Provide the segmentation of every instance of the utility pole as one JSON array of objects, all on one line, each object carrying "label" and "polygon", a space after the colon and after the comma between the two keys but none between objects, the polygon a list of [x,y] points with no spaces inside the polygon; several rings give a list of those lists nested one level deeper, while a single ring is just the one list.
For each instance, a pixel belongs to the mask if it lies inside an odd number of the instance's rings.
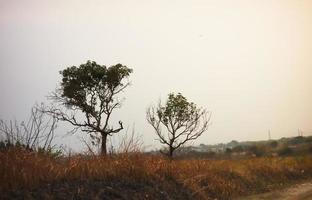
[{"label": "utility pole", "polygon": [[298,128],[298,136],[303,136],[303,132]]},{"label": "utility pole", "polygon": [[268,133],[268,140],[271,140],[271,133],[269,128]]}]

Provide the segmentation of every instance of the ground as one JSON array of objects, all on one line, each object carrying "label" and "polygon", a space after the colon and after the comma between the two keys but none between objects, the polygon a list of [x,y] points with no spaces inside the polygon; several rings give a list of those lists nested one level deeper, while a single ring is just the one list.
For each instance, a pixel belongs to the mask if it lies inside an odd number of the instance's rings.
[{"label": "ground", "polygon": [[173,181],[167,181],[162,183],[150,181],[135,182],[131,180],[118,180],[116,179],[108,181],[94,180],[90,181],[86,180],[61,181],[45,184],[31,190],[19,190],[8,193],[2,196],[0,199],[6,200],[13,199],[23,200],[46,199],[54,199],[65,200],[69,199],[78,200],[92,199],[97,200],[163,200],[170,200],[177,199],[190,200],[192,199],[190,191],[177,183]]},{"label": "ground", "polygon": [[286,188],[276,191],[261,194],[245,197],[239,198],[236,200],[312,200],[312,181],[303,183],[293,185],[287,188]]}]

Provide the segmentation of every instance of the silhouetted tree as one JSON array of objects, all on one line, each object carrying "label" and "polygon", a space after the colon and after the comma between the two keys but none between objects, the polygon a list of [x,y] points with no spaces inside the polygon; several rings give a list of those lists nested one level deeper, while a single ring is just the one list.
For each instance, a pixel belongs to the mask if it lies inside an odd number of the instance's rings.
[{"label": "silhouetted tree", "polygon": [[[106,145],[107,141],[107,137],[123,129],[123,125],[120,120],[118,129],[110,125],[110,119],[114,110],[121,107],[121,102],[117,96],[130,84],[127,78],[133,70],[121,64],[114,65],[110,67],[100,65],[93,61],[86,61],[88,62],[77,67],[75,66],[69,67],[60,72],[62,79],[61,85],[51,97],[56,102],[61,104],[53,107],[46,111],[54,116],[58,119],[69,123],[74,126],[73,132],[77,131],[78,129],[89,134],[93,144],[101,142],[101,154],[107,154],[107,149]],[[66,110],[61,109],[60,105],[64,105]],[[77,117],[79,111],[82,117]]]},{"label": "silhouetted tree", "polygon": [[168,146],[167,156],[172,157],[174,151],[183,145],[188,141],[197,139],[200,136],[208,129],[211,113],[205,110],[207,109],[197,108],[195,104],[191,102],[188,102],[186,98],[179,93],[177,95],[170,93],[167,100],[165,105],[162,105],[160,101],[157,106],[151,106],[147,109],[146,116],[148,122],[154,129],[158,137],[158,140],[163,144]]}]

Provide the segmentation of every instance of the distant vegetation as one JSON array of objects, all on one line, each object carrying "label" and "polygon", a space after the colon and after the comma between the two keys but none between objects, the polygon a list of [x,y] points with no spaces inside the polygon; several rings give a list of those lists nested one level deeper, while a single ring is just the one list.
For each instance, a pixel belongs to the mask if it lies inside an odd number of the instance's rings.
[{"label": "distant vegetation", "polygon": [[228,143],[224,143],[213,145],[208,145],[202,144],[198,146],[190,146],[181,148],[177,153],[177,157],[181,157],[204,158],[223,159],[232,158],[245,158],[267,156],[265,157],[289,156],[308,155],[312,153],[312,136],[302,137],[304,136],[299,136],[295,137],[287,138],[282,138],[277,140],[255,141],[238,142],[234,140]]}]

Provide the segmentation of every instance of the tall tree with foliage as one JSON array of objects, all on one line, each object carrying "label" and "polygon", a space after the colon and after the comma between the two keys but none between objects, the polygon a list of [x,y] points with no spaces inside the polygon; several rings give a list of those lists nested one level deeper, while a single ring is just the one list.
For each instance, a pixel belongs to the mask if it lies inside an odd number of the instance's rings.
[{"label": "tall tree with foliage", "polygon": [[170,93],[166,102],[163,106],[161,102],[156,106],[151,106],[147,109],[146,116],[148,122],[154,129],[157,135],[160,142],[168,147],[168,152],[165,153],[170,157],[174,156],[173,155],[174,151],[189,141],[196,139],[204,133],[208,128],[211,115],[206,109],[199,108],[193,103],[188,101],[183,95],[179,93],[176,96],[174,93]]},{"label": "tall tree with foliage", "polygon": [[124,125],[119,120],[119,125],[116,129],[109,123],[114,110],[121,107],[121,102],[118,96],[121,92],[125,90],[129,85],[128,77],[133,70],[121,64],[119,64],[108,67],[100,65],[93,61],[88,61],[84,64],[82,64],[78,67],[75,66],[69,67],[60,72],[62,79],[60,86],[52,96],[52,99],[59,104],[46,111],[54,116],[58,119],[69,123],[74,126],[73,132],[74,131],[80,130],[89,134],[91,137],[93,145],[96,141],[101,144],[101,154],[104,155],[107,153],[107,149],[106,145],[107,141],[107,137],[122,130]]}]

